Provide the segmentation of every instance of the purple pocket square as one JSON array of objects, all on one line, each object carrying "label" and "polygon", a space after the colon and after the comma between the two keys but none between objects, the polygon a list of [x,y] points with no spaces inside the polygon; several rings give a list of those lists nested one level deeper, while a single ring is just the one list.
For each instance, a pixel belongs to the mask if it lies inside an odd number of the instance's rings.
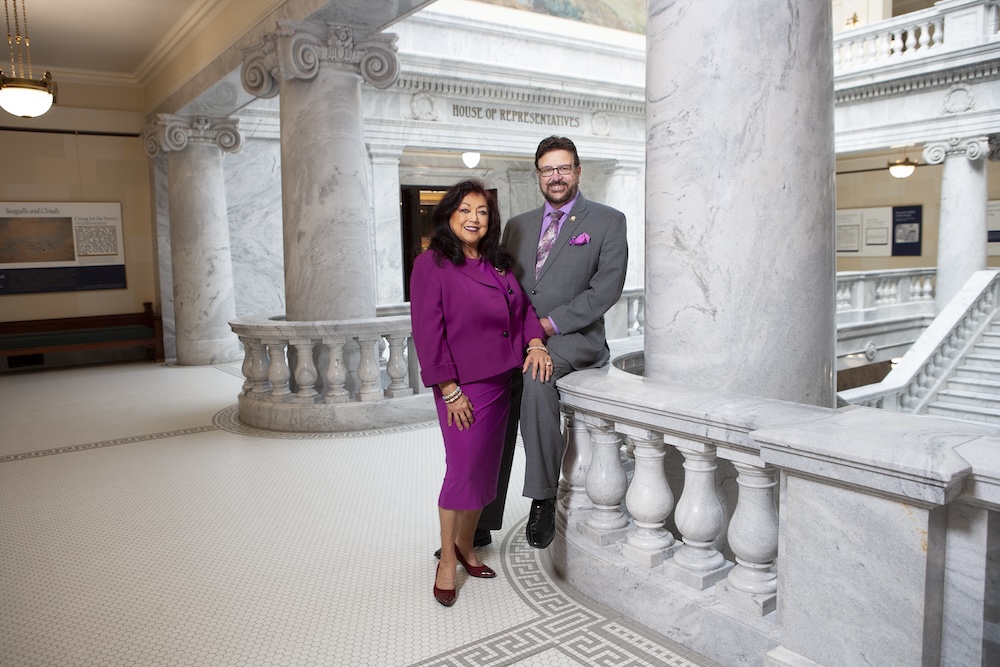
[{"label": "purple pocket square", "polygon": [[571,238],[569,242],[570,245],[579,246],[587,244],[590,242],[590,236],[586,233],[582,233]]}]

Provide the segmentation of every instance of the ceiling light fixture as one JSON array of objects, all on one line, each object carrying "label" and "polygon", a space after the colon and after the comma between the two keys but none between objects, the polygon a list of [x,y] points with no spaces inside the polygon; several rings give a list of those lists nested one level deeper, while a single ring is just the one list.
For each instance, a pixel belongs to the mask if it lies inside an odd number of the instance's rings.
[{"label": "ceiling light fixture", "polygon": [[896,178],[906,178],[913,174],[918,163],[917,162],[906,157],[895,161],[890,161],[888,164],[888,168],[891,175]]},{"label": "ceiling light fixture", "polygon": [[467,168],[475,168],[479,163],[481,156],[479,152],[462,152],[462,159]]},{"label": "ceiling light fixture", "polygon": [[[11,76],[9,76],[0,69],[0,107],[13,115],[30,118],[39,116],[47,112],[56,101],[57,93],[57,85],[52,79],[50,72],[46,71],[40,79],[33,79],[25,0],[21,0],[21,7],[19,13],[17,0],[4,0]],[[11,18],[11,4],[13,8],[13,32]],[[24,29],[23,36],[21,29],[22,22]]]}]

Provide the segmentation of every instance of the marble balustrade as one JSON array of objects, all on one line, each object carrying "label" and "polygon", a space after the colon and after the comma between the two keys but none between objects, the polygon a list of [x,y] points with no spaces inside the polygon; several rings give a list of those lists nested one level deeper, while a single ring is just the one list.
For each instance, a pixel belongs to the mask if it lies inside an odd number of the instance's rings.
[{"label": "marble balustrade", "polygon": [[976,272],[959,292],[915,342],[899,362],[881,382],[841,392],[840,397],[851,404],[882,408],[891,411],[922,413],[928,403],[932,402],[952,371],[969,351],[992,320],[1000,302],[1000,270],[993,269]]},{"label": "marble balustrade", "polygon": [[[381,317],[335,321],[291,321],[262,317],[244,317],[231,320],[230,325],[244,346],[243,372],[245,380],[239,399],[239,419],[248,425],[268,429],[301,432],[355,431],[433,420],[434,411],[431,395],[422,388],[411,344],[410,316],[401,313]],[[400,307],[390,307],[384,310],[399,313]]]},{"label": "marble balustrade", "polygon": [[882,320],[895,317],[934,314],[934,286],[935,268],[917,268],[874,271],[837,272],[837,325]]},{"label": "marble balustrade", "polygon": [[[873,664],[938,664],[937,656],[951,656],[944,664],[978,664],[989,647],[986,606],[996,593],[990,590],[988,525],[1000,509],[1000,439],[990,427],[861,408],[841,410],[656,382],[613,368],[576,372],[559,381],[566,424],[567,448],[560,491],[557,538],[547,553],[552,568],[587,595],[726,665],[859,664],[863,656]],[[934,601],[944,599],[944,621]]]}]

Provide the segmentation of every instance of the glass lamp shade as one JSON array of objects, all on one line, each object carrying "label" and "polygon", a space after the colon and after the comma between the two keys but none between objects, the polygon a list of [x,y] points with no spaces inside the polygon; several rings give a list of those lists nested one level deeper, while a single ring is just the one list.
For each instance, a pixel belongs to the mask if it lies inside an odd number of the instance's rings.
[{"label": "glass lamp shade", "polygon": [[890,175],[896,178],[906,178],[913,174],[917,165],[916,162],[907,158],[888,163]]},{"label": "glass lamp shade", "polygon": [[29,118],[40,116],[47,112],[55,102],[56,86],[51,80],[51,76],[47,71],[44,78],[40,80],[6,77],[0,73],[0,107],[12,115]]},{"label": "glass lamp shade", "polygon": [[462,152],[462,159],[467,168],[473,168],[477,166],[480,160],[481,156],[479,152]]}]

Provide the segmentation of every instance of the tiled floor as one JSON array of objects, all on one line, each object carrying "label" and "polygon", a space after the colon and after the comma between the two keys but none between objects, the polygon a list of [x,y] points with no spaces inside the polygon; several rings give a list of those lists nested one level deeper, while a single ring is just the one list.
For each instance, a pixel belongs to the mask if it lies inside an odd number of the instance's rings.
[{"label": "tiled floor", "polygon": [[522,536],[528,506],[519,493],[524,458],[518,449],[503,529],[481,556],[500,573],[495,580],[473,580],[459,570],[459,601],[447,610],[432,598],[437,528],[436,499],[444,464],[436,424],[346,436],[261,433],[237,424],[234,403],[242,381],[236,366],[184,368],[143,363],[0,375],[0,663],[3,667],[176,666],[520,665],[534,667],[589,665],[711,665],[708,661],[599,606],[552,580]]}]

